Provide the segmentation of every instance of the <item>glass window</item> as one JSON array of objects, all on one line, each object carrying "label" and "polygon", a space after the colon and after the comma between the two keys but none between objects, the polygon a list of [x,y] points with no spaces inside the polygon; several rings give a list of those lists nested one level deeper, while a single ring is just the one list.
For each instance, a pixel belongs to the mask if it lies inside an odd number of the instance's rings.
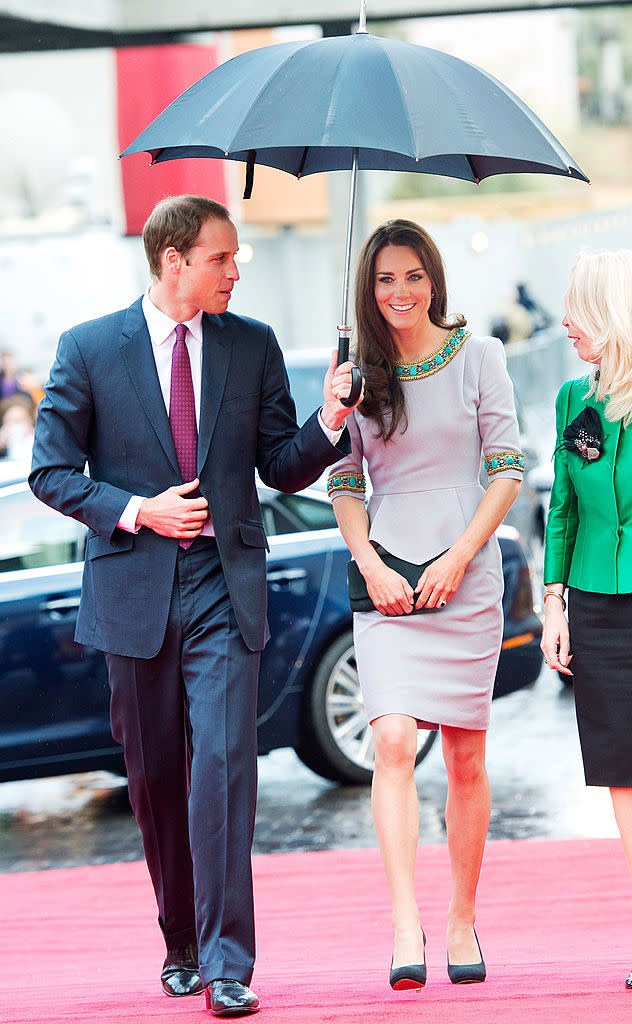
[{"label": "glass window", "polygon": [[40,502],[28,489],[8,490],[0,496],[0,572],[38,568],[81,561],[84,554],[86,529],[83,525],[59,513]]},{"label": "glass window", "polygon": [[323,382],[328,366],[328,362],[322,366],[318,365],[288,366],[287,370],[290,383],[290,390],[296,406],[297,421],[301,426],[308,419],[311,414],[323,405]]},{"label": "glass window", "polygon": [[332,505],[327,499],[322,501],[299,494],[280,494],[277,499],[278,503],[283,509],[287,516],[291,516],[294,521],[300,524],[296,529],[303,530],[317,530],[335,528],[337,524]]}]

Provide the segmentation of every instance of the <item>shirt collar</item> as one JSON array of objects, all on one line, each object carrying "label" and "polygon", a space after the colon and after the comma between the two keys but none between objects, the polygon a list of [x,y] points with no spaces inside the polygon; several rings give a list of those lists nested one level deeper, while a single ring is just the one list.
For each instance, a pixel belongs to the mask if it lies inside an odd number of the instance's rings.
[{"label": "shirt collar", "polygon": [[[142,303],[142,309],[148,328],[152,344],[158,346],[164,344],[173,333],[178,322],[174,320],[156,306],[151,299],[149,293],[150,285],[143,296]],[[199,310],[190,320],[183,322],[188,328],[193,338],[201,344],[203,335],[202,326],[202,319],[203,311]]]}]

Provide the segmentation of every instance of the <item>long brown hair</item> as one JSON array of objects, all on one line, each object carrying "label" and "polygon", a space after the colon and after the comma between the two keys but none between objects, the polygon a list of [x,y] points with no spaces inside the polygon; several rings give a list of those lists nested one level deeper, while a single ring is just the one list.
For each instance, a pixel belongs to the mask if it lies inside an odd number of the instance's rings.
[{"label": "long brown hair", "polygon": [[434,241],[426,231],[414,222],[402,219],[389,220],[376,228],[364,245],[360,255],[356,275],[355,298],[356,333],[355,358],[362,371],[365,381],[365,397],[359,408],[363,415],[375,420],[378,430],[377,436],[387,442],[401,425],[405,431],[407,423],[403,388],[394,369],[398,359],[398,352],[388,326],[378,307],[375,295],[375,266],[378,254],[386,246],[408,247],[414,251],[430,279],[433,294],[428,312],[430,322],[436,326],[448,329],[465,326],[467,320],[461,315],[446,319],[447,302],[445,273],[441,255]]}]

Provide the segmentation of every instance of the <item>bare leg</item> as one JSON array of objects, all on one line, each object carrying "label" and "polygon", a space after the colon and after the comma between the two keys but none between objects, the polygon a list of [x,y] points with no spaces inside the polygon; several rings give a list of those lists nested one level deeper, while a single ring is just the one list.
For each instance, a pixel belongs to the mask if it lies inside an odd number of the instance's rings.
[{"label": "bare leg", "polygon": [[419,830],[419,807],[414,775],[417,735],[416,720],[406,715],[388,714],[372,721],[375,749],[375,766],[372,788],[372,808],[375,827],[391,895],[395,935],[393,967],[424,963],[423,942],[414,888],[414,872]]},{"label": "bare leg", "polygon": [[445,814],[452,875],[452,895],[449,909],[446,938],[449,959],[452,964],[472,964],[479,961],[480,956],[474,933],[476,891],[478,883],[491,812],[490,789],[485,764],[486,732],[442,726],[442,745],[448,780],[448,789]]},{"label": "bare leg", "polygon": [[[610,792],[616,820],[621,836],[629,871],[632,875],[632,788],[626,787],[611,787]],[[626,980],[626,985],[628,989],[632,988],[632,971]]]},{"label": "bare leg", "polygon": [[615,787],[611,787],[610,792],[616,820],[621,836],[628,867],[632,875],[632,788]]}]

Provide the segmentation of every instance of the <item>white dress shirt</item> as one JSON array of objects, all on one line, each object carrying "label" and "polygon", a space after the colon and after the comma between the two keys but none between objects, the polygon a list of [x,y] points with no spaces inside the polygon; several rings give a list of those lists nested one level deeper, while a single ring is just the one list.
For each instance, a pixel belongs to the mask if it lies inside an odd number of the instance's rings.
[{"label": "white dress shirt", "polygon": [[[148,328],[152,351],[155,361],[161,390],[167,413],[169,413],[170,398],[172,353],[176,338],[175,331],[178,322],[156,307],[150,298],[149,287],[142,298],[142,309]],[[202,313],[200,309],[191,320],[183,322],[188,329],[185,339],[190,361],[195,406],[196,422],[199,429],[201,393],[202,357]],[[138,533],[140,527],[136,521],[142,503],[147,496],[134,495],[127,504],[118,523],[118,527],[128,532]],[[321,427],[330,441],[336,445],[344,429],[333,431],[324,425],[319,410],[318,419]],[[209,515],[201,531],[203,536],[213,536],[214,532],[211,520]]]}]

